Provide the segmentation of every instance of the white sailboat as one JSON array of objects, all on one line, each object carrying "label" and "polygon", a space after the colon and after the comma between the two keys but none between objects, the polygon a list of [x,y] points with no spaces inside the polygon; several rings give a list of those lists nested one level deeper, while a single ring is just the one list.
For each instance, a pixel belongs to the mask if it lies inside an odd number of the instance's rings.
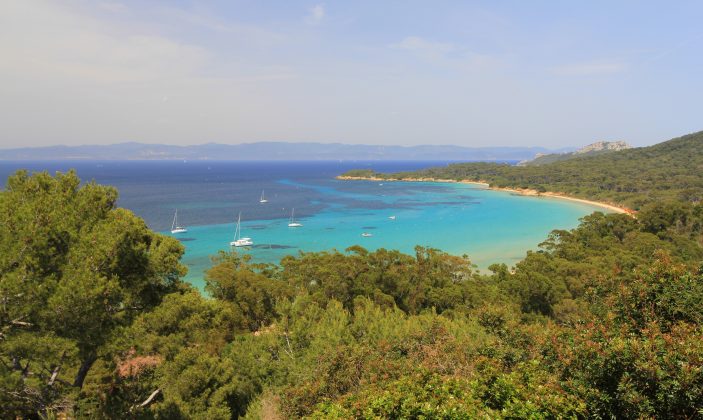
[{"label": "white sailboat", "polygon": [[391,220],[395,220],[396,218],[396,216],[394,215],[387,217]]},{"label": "white sailboat", "polygon": [[261,203],[266,203],[269,201],[265,198],[264,194],[264,190],[262,190],[261,197],[259,201]]},{"label": "white sailboat", "polygon": [[365,232],[360,235],[363,237],[372,237],[373,235],[373,234]]},{"label": "white sailboat", "polygon": [[241,238],[241,229],[240,225],[241,221],[241,211],[238,216],[238,219],[233,240],[230,244],[231,246],[238,247],[249,246],[253,245],[253,240],[248,237]]},{"label": "white sailboat", "polygon": [[293,207],[291,214],[290,222],[288,223],[288,227],[301,227],[304,225],[300,223],[295,221],[294,214],[294,209]]},{"label": "white sailboat", "polygon": [[187,228],[178,225],[177,220],[177,209],[176,209],[173,220],[172,224],[171,233],[174,234],[183,233],[187,232]]}]

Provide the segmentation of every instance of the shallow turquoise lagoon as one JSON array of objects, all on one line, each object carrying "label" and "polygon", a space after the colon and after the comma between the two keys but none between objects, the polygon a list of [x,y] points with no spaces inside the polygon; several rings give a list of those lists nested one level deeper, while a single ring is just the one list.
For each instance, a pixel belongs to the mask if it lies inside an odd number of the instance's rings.
[{"label": "shallow turquoise lagoon", "polygon": [[[306,204],[323,209],[296,219],[305,226],[297,228],[288,228],[290,207],[273,197],[257,211],[255,207],[242,214],[242,235],[253,238],[254,246],[249,248],[236,248],[237,252],[250,254],[255,262],[278,262],[282,257],[304,251],[343,250],[354,245],[360,245],[370,250],[385,248],[411,253],[416,245],[433,247],[458,255],[466,254],[479,269],[484,269],[492,263],[501,262],[512,265],[524,257],[526,251],[537,248],[551,230],[573,228],[583,216],[603,209],[589,205],[555,198],[522,196],[466,184],[352,181],[335,181],[320,185],[280,180],[281,187],[314,190],[314,200]],[[188,233],[178,236],[187,249],[183,261],[189,268],[188,281],[203,288],[203,273],[211,264],[210,257],[221,250],[229,250],[235,228],[234,216],[231,223],[191,226]],[[279,211],[281,217],[257,219],[257,214],[270,214],[272,207]],[[364,231],[373,236],[363,238]]]}]

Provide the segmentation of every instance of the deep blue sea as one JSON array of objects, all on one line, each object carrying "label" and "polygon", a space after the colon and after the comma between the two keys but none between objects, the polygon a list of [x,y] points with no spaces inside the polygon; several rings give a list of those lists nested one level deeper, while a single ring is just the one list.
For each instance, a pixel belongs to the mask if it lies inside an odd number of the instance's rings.
[{"label": "deep blue sea", "polygon": [[[188,227],[188,232],[176,236],[187,247],[183,262],[190,267],[187,280],[199,287],[203,285],[203,271],[210,266],[210,257],[220,250],[228,250],[233,237],[237,215],[241,212],[243,235],[253,238],[254,246],[237,251],[250,253],[257,262],[277,262],[284,256],[302,251],[343,250],[352,245],[361,245],[369,249],[390,248],[412,253],[415,245],[432,246],[458,255],[467,254],[480,269],[494,262],[503,262],[512,265],[543,241],[551,230],[576,227],[580,217],[600,209],[584,204],[550,198],[517,196],[507,192],[491,191],[475,185],[407,182],[340,181],[333,177],[352,168],[369,168],[382,172],[405,171],[446,164],[447,162],[375,162],[334,161],[318,162],[118,161],[61,161],[57,162],[33,161],[29,162],[0,162],[0,176],[4,179],[19,168],[35,171],[64,171],[74,168],[82,179],[117,187],[120,193],[119,204],[145,219],[151,228],[169,235],[174,212],[178,209],[179,223]],[[290,229],[287,225],[293,208],[302,227]],[[265,204],[258,203],[263,189],[268,200]]]}]

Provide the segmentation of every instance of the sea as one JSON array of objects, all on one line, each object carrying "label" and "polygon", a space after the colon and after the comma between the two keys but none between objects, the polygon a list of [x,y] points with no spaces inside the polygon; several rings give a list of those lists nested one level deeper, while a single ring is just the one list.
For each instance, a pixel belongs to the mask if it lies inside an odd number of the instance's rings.
[{"label": "sea", "polygon": [[[151,229],[176,237],[186,247],[183,262],[189,270],[185,280],[202,289],[204,285],[204,272],[212,265],[211,258],[220,251],[230,251],[237,218],[241,213],[241,235],[252,238],[253,246],[235,250],[251,255],[253,262],[276,263],[285,256],[302,252],[344,250],[356,244],[370,250],[382,248],[395,249],[412,254],[416,245],[435,248],[457,255],[467,255],[477,268],[484,271],[493,263],[504,263],[511,266],[523,258],[528,250],[536,250],[552,229],[568,229],[577,226],[581,217],[603,209],[586,204],[553,198],[525,196],[503,191],[489,190],[479,185],[455,183],[355,181],[339,181],[334,177],[350,169],[363,168],[383,172],[410,171],[449,163],[434,161],[313,161],[307,162],[189,161],[0,161],[0,176],[4,180],[18,169],[54,172],[75,169],[82,180],[115,186],[119,192],[119,206],[129,209],[144,219]],[[176,209],[179,223],[187,228],[187,232],[174,235],[170,232]],[[287,227],[293,211],[301,227]],[[260,203],[262,192],[268,202]]]}]

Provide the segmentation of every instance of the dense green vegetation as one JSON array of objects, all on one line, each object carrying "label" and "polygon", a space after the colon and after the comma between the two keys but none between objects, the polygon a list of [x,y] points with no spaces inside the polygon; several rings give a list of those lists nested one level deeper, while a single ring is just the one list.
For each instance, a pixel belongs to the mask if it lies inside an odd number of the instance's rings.
[{"label": "dense green vegetation", "polygon": [[519,166],[536,166],[554,163],[557,162],[580,158],[596,156],[614,152],[616,150],[597,150],[579,154],[572,152],[562,153],[544,154],[534,158],[535,159],[524,161],[519,163]]},{"label": "dense green vegetation", "polygon": [[[553,231],[536,252],[530,252],[514,268],[494,264],[487,273],[476,272],[469,259],[418,246],[413,256],[383,249],[372,252],[356,246],[342,252],[302,253],[274,265],[256,264],[235,252],[216,255],[206,277],[208,298],[179,280],[185,270],[178,262],[183,250],[178,241],[153,233],[129,211],[115,208],[116,190],[92,184],[81,185],[75,174],[28,174],[20,172],[10,178],[0,197],[0,405],[3,418],[23,417],[256,419],[311,418],[701,418],[703,412],[703,207],[683,196],[678,184],[649,190],[636,219],[626,215],[595,213],[584,218],[577,229]],[[700,135],[664,144],[675,157],[687,153],[676,144],[698,145]],[[641,180],[658,179],[665,169],[654,165],[651,176],[640,162]],[[683,165],[671,163],[678,183],[684,177]],[[678,200],[651,201],[662,191]],[[642,198],[644,189],[629,194]]]},{"label": "dense green vegetation", "polygon": [[703,132],[698,132],[652,146],[577,158],[548,164],[522,167],[493,163],[462,163],[412,172],[389,174],[381,174],[368,170],[352,170],[343,175],[358,177],[374,177],[390,179],[427,178],[480,181],[489,183],[492,187],[526,189],[563,193],[583,198],[619,204],[637,210],[648,203],[664,200],[699,202],[703,199]]}]

